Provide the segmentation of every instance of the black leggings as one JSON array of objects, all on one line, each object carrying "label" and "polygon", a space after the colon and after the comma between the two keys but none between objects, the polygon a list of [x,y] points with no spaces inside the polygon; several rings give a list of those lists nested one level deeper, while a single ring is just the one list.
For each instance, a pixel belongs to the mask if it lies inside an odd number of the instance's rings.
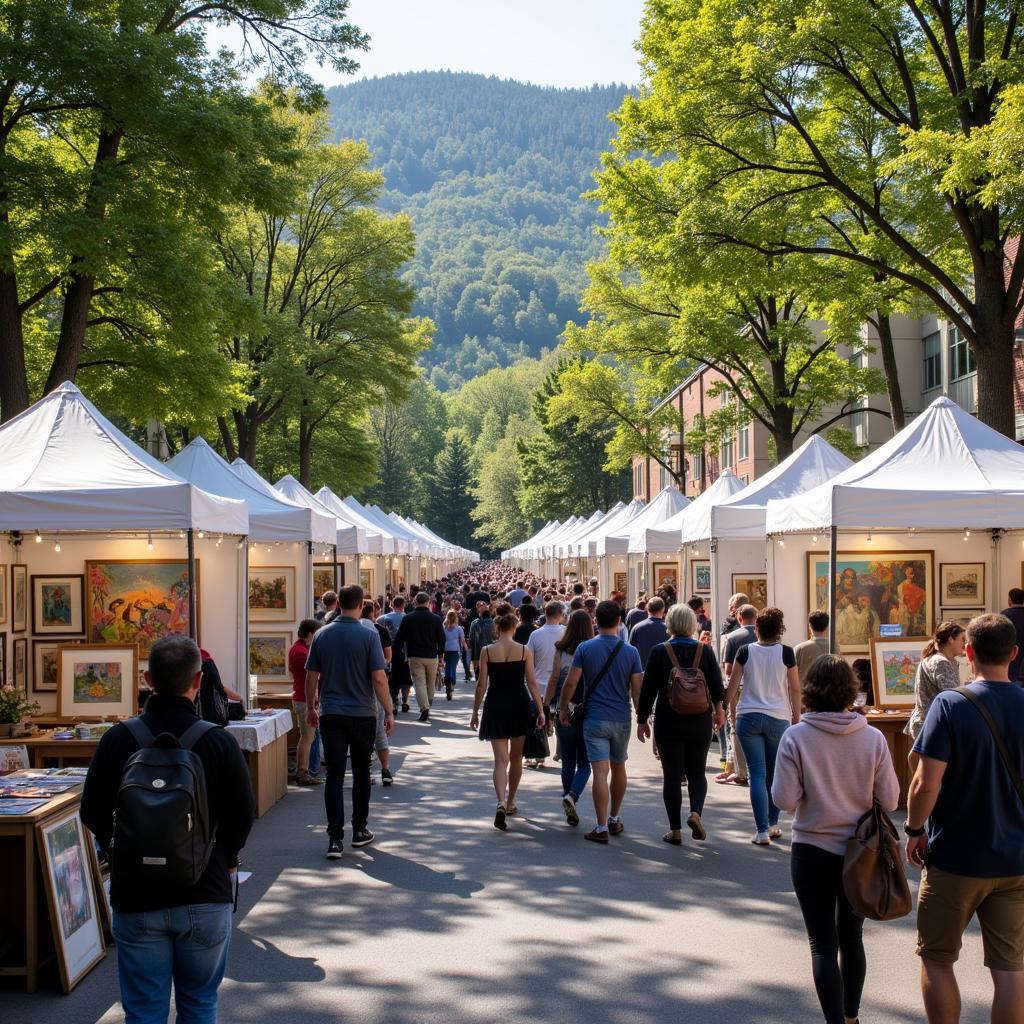
[{"label": "black leggings", "polygon": [[685,774],[687,781],[691,812],[702,814],[708,788],[706,773],[706,764],[712,733],[710,716],[694,717],[694,721],[685,723],[685,738],[674,730],[674,734],[667,737],[655,735],[663,773],[663,798],[671,830],[681,830],[682,780]]},{"label": "black leggings", "polygon": [[844,1019],[856,1019],[866,975],[866,961],[862,937],[863,919],[855,915],[845,895],[842,881],[843,857],[810,844],[794,843],[791,850],[791,877],[804,920],[810,943],[813,979],[826,1024],[844,1024]]}]

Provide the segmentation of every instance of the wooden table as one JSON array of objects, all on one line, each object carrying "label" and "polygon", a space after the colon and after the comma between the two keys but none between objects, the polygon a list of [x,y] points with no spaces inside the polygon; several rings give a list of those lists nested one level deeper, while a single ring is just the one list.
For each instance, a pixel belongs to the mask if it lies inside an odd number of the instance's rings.
[{"label": "wooden table", "polygon": [[900,791],[900,808],[906,807],[911,776],[908,759],[913,743],[911,737],[904,732],[910,717],[910,710],[877,714],[867,713],[867,720],[869,725],[881,731],[886,739],[899,783]]},{"label": "wooden table", "polygon": [[[36,842],[36,827],[79,806],[81,795],[81,786],[52,798],[43,806],[25,815],[0,816],[0,876],[6,881],[4,899],[0,900],[0,937],[12,940],[12,946],[0,952],[0,976],[17,976],[26,978],[26,991],[36,991],[39,967],[54,956],[52,949],[45,957],[40,957],[40,938],[50,935],[51,926]],[[19,886],[15,881],[20,875],[24,884]],[[24,890],[18,899],[19,888]]]},{"label": "wooden table", "polygon": [[99,738],[87,739],[55,740],[50,732],[32,737],[0,739],[2,745],[23,745],[27,748],[32,768],[54,767],[88,766],[91,761],[99,742]]},{"label": "wooden table", "polygon": [[283,731],[273,739],[264,739],[257,749],[249,749],[254,745],[247,739],[243,741],[243,731],[248,724],[251,728],[254,723],[240,722],[230,722],[226,729],[238,741],[249,767],[250,778],[256,800],[256,814],[261,818],[287,793],[288,759],[288,731]]}]

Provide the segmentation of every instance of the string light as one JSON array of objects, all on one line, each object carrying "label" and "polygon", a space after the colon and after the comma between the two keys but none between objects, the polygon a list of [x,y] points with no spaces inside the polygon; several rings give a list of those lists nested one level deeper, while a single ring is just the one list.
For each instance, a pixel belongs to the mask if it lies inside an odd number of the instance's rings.
[{"label": "string light", "polygon": [[812,537],[812,542],[813,544],[817,544],[819,539],[818,535],[815,533]]},{"label": "string light", "polygon": [[151,532],[147,536],[147,550],[152,551],[154,547]]},{"label": "string light", "polygon": [[35,543],[40,544],[42,541],[42,537],[39,531],[37,529],[35,532]]},{"label": "string light", "polygon": [[198,539],[204,539],[205,534],[201,529],[197,534]]},{"label": "string light", "polygon": [[964,532],[963,539],[966,543],[970,537],[970,532],[969,528],[965,528]]},{"label": "string light", "polygon": [[867,534],[866,540],[869,544],[872,540],[872,532],[869,530]]},{"label": "string light", "polygon": [[61,546],[59,542],[60,541],[56,541],[54,545],[54,552],[59,553],[61,552]]},{"label": "string light", "polygon": [[780,538],[777,539],[777,543],[780,548],[784,548],[785,547],[785,543],[784,539],[780,537]]}]

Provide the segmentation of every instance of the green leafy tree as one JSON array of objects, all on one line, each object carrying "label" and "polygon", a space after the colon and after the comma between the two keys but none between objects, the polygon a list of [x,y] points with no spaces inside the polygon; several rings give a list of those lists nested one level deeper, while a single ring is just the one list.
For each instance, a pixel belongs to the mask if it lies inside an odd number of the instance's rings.
[{"label": "green leafy tree", "polygon": [[505,436],[484,457],[473,493],[476,503],[471,513],[472,518],[479,524],[473,534],[492,555],[527,538],[530,532],[530,521],[523,513],[519,500],[522,472],[518,453],[519,443],[536,436],[537,430],[536,423],[516,417],[510,420]]},{"label": "green leafy tree", "polygon": [[444,445],[436,457],[430,491],[430,506],[425,517],[426,524],[441,536],[455,544],[465,547],[472,546],[474,524],[470,514],[473,506],[471,465],[470,460],[471,450],[464,433],[456,428],[447,432]]}]

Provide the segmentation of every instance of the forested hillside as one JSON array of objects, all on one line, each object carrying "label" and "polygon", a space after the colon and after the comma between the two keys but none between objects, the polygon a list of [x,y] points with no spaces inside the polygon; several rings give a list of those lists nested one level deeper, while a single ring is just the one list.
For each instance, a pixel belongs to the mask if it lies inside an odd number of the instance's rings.
[{"label": "forested hillside", "polygon": [[465,73],[419,72],[351,83],[330,90],[331,122],[337,138],[365,139],[388,184],[380,204],[387,210],[412,214],[418,254],[405,275],[418,293],[414,313],[431,317],[437,329],[433,348],[424,356],[429,378],[441,390],[451,390],[474,376],[553,346],[567,319],[578,318],[578,301],[585,282],[585,263],[600,254],[601,244],[593,230],[599,218],[595,205],[579,198],[593,185],[593,173],[614,131],[608,115],[620,105],[626,86],[595,86],[588,89],[560,90]]}]

